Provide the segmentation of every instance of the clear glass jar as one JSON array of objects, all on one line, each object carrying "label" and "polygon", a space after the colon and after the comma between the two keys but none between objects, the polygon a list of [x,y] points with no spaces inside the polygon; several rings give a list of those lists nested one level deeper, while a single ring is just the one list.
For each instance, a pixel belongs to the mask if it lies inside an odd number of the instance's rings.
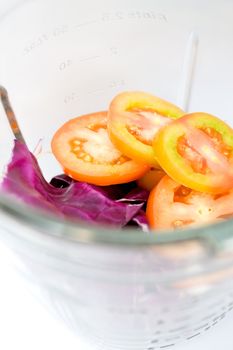
[{"label": "clear glass jar", "polygon": [[[43,138],[43,153],[39,160],[43,170],[48,178],[60,171],[50,152],[50,139],[56,129],[67,119],[85,113],[106,109],[111,98],[118,92],[125,90],[144,90],[176,103],[184,103],[187,55],[191,35],[197,42],[195,67],[190,82],[191,94],[189,111],[201,110],[217,115],[231,123],[233,80],[232,58],[233,50],[231,43],[233,32],[232,20],[233,2],[228,0],[214,1],[156,0],[134,1],[91,1],[35,0],[12,2],[13,6],[0,17],[0,83],[8,89],[18,120],[30,149],[35,147],[39,139]],[[61,221],[55,217],[43,215],[34,209],[1,195],[0,200],[0,224],[1,240],[12,252],[11,261],[35,292],[40,294],[44,302],[74,330],[76,334],[92,344],[93,349],[145,349],[168,348],[180,342],[188,342],[212,328],[233,309],[233,220],[214,225],[168,233],[145,234],[137,231],[124,232],[90,227]],[[13,136],[1,109],[0,132],[0,165],[3,170],[10,157],[13,143]]]}]

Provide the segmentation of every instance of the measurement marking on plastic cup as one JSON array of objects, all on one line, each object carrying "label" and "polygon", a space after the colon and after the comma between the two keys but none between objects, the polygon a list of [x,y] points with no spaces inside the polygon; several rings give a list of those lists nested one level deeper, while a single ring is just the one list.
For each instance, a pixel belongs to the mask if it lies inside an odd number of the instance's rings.
[{"label": "measurement marking on plastic cup", "polygon": [[121,80],[117,81],[119,80],[113,80],[115,81],[111,81],[108,86],[108,88],[117,88],[123,86],[125,86],[126,83],[125,80]]},{"label": "measurement marking on plastic cup", "polygon": [[52,32],[52,34],[54,37],[58,37],[59,36],[67,33],[69,28],[68,25],[62,25],[55,27]]},{"label": "measurement marking on plastic cup", "polygon": [[107,82],[106,85],[101,86],[98,88],[91,90],[83,92],[84,91],[73,91],[68,94],[64,97],[64,102],[65,104],[69,104],[82,99],[82,96],[88,95],[92,95],[96,94],[101,93],[110,89],[115,89],[123,87],[126,83],[125,80],[112,80],[114,81]]},{"label": "measurement marking on plastic cup", "polygon": [[76,28],[78,28],[86,26],[97,23],[99,21],[95,20],[89,20],[91,21],[82,22],[84,23],[79,23],[74,26]]},{"label": "measurement marking on plastic cup", "polygon": [[89,91],[88,93],[89,95],[93,95],[104,91],[104,89],[97,89],[95,90]]},{"label": "measurement marking on plastic cup", "polygon": [[65,96],[64,101],[65,104],[67,104],[71,103],[80,99],[80,97],[77,93],[74,92],[70,93],[71,94]]},{"label": "measurement marking on plastic cup", "polygon": [[118,55],[119,51],[120,50],[116,47],[110,47],[109,49],[111,54],[114,55]]},{"label": "measurement marking on plastic cup", "polygon": [[27,45],[23,50],[24,54],[30,54],[32,51],[41,46],[46,42],[49,40],[49,35],[47,34],[43,34],[36,39],[30,42],[31,43]]},{"label": "measurement marking on plastic cup", "polygon": [[127,20],[149,20],[157,22],[166,22],[168,21],[167,16],[163,13],[157,13],[153,11],[141,11],[131,10],[133,11],[125,12],[121,11],[111,12],[106,12],[102,14],[102,16],[101,20],[104,22],[120,21]]},{"label": "measurement marking on plastic cup", "polygon": [[103,58],[107,56],[116,56],[120,53],[119,48],[114,46],[115,47],[109,47],[104,50],[102,50],[102,55],[94,54],[89,56],[77,58],[76,63],[75,61],[70,59],[66,59],[60,63],[59,62],[58,69],[61,71],[63,71],[68,68],[72,65],[74,64],[90,62]]},{"label": "measurement marking on plastic cup", "polygon": [[70,65],[71,67],[72,61],[71,60],[67,60],[62,62],[59,64],[59,70],[62,71],[69,67]]},{"label": "measurement marking on plastic cup", "polygon": [[50,40],[55,39],[60,36],[63,35],[64,35],[69,32],[69,26],[67,25],[60,25],[58,26],[57,26],[50,31],[49,32],[43,33],[37,36],[37,38],[32,39],[23,49],[23,54],[26,55],[31,54],[36,49],[38,49],[43,45]]},{"label": "measurement marking on plastic cup", "polygon": [[79,60],[79,62],[83,62],[90,61],[97,59],[98,59],[102,56],[96,55],[94,56],[84,57]]}]

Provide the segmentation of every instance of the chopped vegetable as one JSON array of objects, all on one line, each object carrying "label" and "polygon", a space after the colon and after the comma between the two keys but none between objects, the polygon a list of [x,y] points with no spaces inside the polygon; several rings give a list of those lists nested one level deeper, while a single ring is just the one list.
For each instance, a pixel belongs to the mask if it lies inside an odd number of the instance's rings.
[{"label": "chopped vegetable", "polygon": [[149,232],[149,227],[148,222],[145,211],[144,210],[140,210],[129,223],[128,226],[132,226],[141,228],[144,232]]},{"label": "chopped vegetable", "polygon": [[112,143],[109,138],[107,130],[107,112],[99,112],[73,119],[64,124],[55,134],[52,141],[52,149],[55,156],[63,168],[65,173],[76,180],[103,186],[130,182],[139,178],[150,168],[144,164],[130,159],[119,151]]},{"label": "chopped vegetable", "polygon": [[19,141],[15,141],[12,160],[8,166],[2,185],[2,190],[31,205],[59,216],[64,219],[80,220],[93,225],[100,224],[115,228],[133,227],[147,232],[151,229],[174,229],[221,221],[233,217],[233,129],[218,118],[205,113],[194,113],[185,115],[181,109],[170,103],[148,94],[140,92],[125,92],[115,97],[111,103],[108,112],[98,112],[75,118],[65,123],[54,135],[52,141],[52,151],[66,173],[53,177],[49,184],[44,178],[35,156],[29,152],[27,146]]},{"label": "chopped vegetable", "polygon": [[159,167],[154,154],[152,146],[153,139],[160,128],[165,125],[170,123],[174,119],[181,117],[184,113],[180,108],[170,103],[152,95],[142,92],[126,92],[120,94],[114,98],[109,107],[108,129],[111,140],[120,151],[131,159],[147,164],[154,167]]},{"label": "chopped vegetable", "polygon": [[221,221],[229,217],[233,216],[233,190],[230,191],[221,195],[215,195],[194,191],[177,183],[167,176],[165,176],[151,192],[148,200],[147,209],[147,215],[150,226],[153,229],[171,229],[216,222]]},{"label": "chopped vegetable", "polygon": [[47,183],[42,174],[36,159],[29,151],[25,145],[19,141],[15,141],[12,160],[8,166],[7,171],[2,184],[2,190],[15,196],[26,203],[58,215],[64,218],[69,218],[79,220],[83,220],[89,224],[100,224],[109,225],[117,228],[124,227],[136,217],[141,211],[148,196],[148,191],[137,189],[135,183],[131,183],[126,185],[121,185],[102,187],[75,181],[63,175],[52,179],[51,184]]},{"label": "chopped vegetable", "polygon": [[233,130],[229,126],[219,119],[206,113],[197,113],[184,116],[161,129],[157,134],[153,142],[154,152],[159,163],[166,173],[177,182],[194,190],[204,192],[216,194],[217,193],[223,193],[233,188]]}]

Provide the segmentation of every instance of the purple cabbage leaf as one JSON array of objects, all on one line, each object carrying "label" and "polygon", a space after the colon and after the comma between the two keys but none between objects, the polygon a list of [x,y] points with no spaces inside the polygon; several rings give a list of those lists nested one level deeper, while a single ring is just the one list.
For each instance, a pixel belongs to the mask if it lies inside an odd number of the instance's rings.
[{"label": "purple cabbage leaf", "polygon": [[8,166],[1,186],[1,190],[16,197],[26,203],[40,209],[51,212],[63,218],[82,220],[90,224],[98,224],[109,225],[116,228],[122,228],[132,223],[145,231],[149,230],[144,210],[143,209],[148,197],[148,192],[137,187],[135,183],[126,184],[101,187],[81,182],[77,182],[65,175],[60,175],[53,178],[50,183],[45,180],[35,157],[28,149],[26,145],[19,141],[15,141],[12,159]]}]

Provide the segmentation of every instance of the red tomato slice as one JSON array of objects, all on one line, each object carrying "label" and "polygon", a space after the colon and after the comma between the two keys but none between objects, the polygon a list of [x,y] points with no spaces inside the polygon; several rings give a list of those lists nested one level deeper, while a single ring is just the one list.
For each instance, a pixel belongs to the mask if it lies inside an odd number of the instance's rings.
[{"label": "red tomato slice", "polygon": [[215,194],[224,192],[233,188],[233,130],[226,124],[218,118],[205,113],[194,113],[182,117],[161,129],[157,134],[153,142],[154,151],[157,159],[160,165],[167,174],[176,181],[196,191],[211,193]]},{"label": "red tomato slice", "polygon": [[55,156],[63,168],[65,173],[76,180],[103,186],[115,184],[126,183],[137,179],[144,175],[144,173],[148,171],[149,167],[132,160],[122,154],[112,143],[109,138],[107,130],[107,112],[98,112],[73,119],[64,124],[55,134],[52,140],[52,150]]},{"label": "red tomato slice", "polygon": [[221,195],[215,195],[194,191],[177,183],[167,176],[165,176],[151,192],[147,204],[147,215],[150,226],[153,229],[170,229],[181,228],[186,226],[190,226],[204,224],[208,224],[220,221],[233,216],[233,190]]},{"label": "red tomato slice", "polygon": [[152,144],[154,138],[159,129],[165,125],[169,124],[174,119],[181,117],[184,113],[180,108],[166,101],[152,95],[142,92],[124,92],[115,97],[111,103],[109,109],[108,131],[112,141],[121,152],[130,158],[150,165],[153,167],[159,167],[154,154]]}]

